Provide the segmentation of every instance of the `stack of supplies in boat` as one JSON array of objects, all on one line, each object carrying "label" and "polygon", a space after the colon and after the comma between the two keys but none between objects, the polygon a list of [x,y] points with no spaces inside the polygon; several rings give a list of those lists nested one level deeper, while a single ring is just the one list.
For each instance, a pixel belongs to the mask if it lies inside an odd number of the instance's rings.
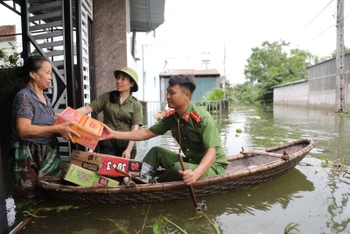
[{"label": "stack of supplies in boat", "polygon": [[[94,173],[100,176],[105,176],[117,179],[126,175],[124,174],[128,174],[131,176],[136,177],[140,176],[142,165],[142,161],[138,161],[136,160],[119,157],[103,154],[87,152],[85,151],[73,150],[71,154],[71,166],[75,165],[72,167],[84,169],[84,171],[89,171],[90,173]],[[76,184],[83,185],[75,181]],[[124,171],[126,173],[121,173],[120,171]],[[71,180],[68,181],[72,182]]]},{"label": "stack of supplies in boat", "polygon": [[99,175],[96,173],[73,164],[70,164],[69,168],[64,177],[64,180],[68,181],[75,184],[82,186],[91,186],[95,187],[102,186],[107,186],[114,187],[119,185],[119,182],[110,178]]},{"label": "stack of supplies in boat", "polygon": [[73,140],[77,143],[86,147],[92,150],[94,150],[99,140],[102,135],[103,129],[103,124],[99,121],[69,107],[67,107],[63,112],[58,115],[56,119],[55,124],[60,124],[69,121],[73,124],[69,127],[76,131],[81,136],[79,137],[73,136]]}]

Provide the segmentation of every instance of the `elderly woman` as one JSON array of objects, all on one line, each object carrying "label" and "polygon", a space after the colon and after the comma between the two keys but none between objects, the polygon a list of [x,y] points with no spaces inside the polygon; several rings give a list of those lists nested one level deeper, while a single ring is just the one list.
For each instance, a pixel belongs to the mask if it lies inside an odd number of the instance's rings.
[{"label": "elderly woman", "polygon": [[[113,72],[116,80],[116,90],[104,93],[90,104],[84,107],[79,108],[78,111],[87,114],[93,112],[96,114],[103,112],[103,122],[113,130],[124,131],[137,130],[142,123],[142,105],[136,98],[132,96],[132,92],[136,92],[138,89],[138,77],[136,71],[127,67],[122,69],[118,69]],[[113,139],[99,141],[99,152],[101,153],[134,159],[136,156],[136,148],[134,141],[130,141]]]},{"label": "elderly woman", "polygon": [[53,125],[55,121],[55,113],[51,106],[50,101],[43,91],[50,86],[52,78],[52,68],[50,62],[47,58],[40,56],[31,56],[24,61],[23,72],[28,80],[28,84],[16,94],[13,104],[12,115],[12,133],[15,163],[14,169],[16,186],[18,194],[23,197],[33,197],[36,193],[37,185],[39,177],[47,175],[57,176],[61,174],[60,157],[58,149],[57,133],[66,139],[72,140],[72,134],[79,136],[77,133],[69,128],[70,123],[65,123],[58,125]]}]

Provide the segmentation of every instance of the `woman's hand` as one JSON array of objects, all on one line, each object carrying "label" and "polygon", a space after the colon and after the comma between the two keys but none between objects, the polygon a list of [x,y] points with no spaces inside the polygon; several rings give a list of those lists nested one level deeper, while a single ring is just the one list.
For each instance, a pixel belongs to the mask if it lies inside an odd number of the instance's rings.
[{"label": "woman's hand", "polygon": [[72,135],[77,136],[75,137],[80,137],[80,136],[76,131],[72,130],[69,126],[73,124],[74,123],[68,122],[67,122],[57,125],[57,133],[63,137],[65,139],[73,142],[74,144],[75,142]]},{"label": "woman's hand", "polygon": [[166,115],[166,111],[164,110],[162,111],[160,111],[154,114],[154,118],[159,121],[161,119]]},{"label": "woman's hand", "polygon": [[115,131],[114,131],[105,124],[103,124],[104,127],[102,135],[100,138],[100,140],[105,140],[113,138],[115,138],[114,135]]}]

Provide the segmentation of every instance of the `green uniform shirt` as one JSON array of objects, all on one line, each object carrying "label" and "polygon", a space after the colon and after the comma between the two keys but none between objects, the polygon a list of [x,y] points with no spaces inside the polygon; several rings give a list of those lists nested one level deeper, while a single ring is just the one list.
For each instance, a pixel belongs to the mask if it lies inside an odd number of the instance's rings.
[{"label": "green uniform shirt", "polygon": [[[208,112],[199,107],[190,104],[182,118],[179,119],[181,131],[181,148],[186,157],[184,161],[191,163],[199,164],[205,154],[208,148],[216,148],[216,163],[229,164],[223,149],[216,126],[212,117]],[[170,129],[173,137],[179,142],[178,129],[177,125],[178,116],[175,114],[164,118],[149,128],[151,132],[157,135],[162,135]],[[202,117],[198,124],[195,120],[196,116]]]},{"label": "green uniform shirt", "polygon": [[[119,131],[130,131],[132,125],[142,125],[143,121],[142,112],[142,106],[140,102],[136,98],[131,95],[120,105],[119,99],[117,103],[111,103],[109,99],[110,93],[108,92],[100,96],[90,104],[91,107],[96,115],[102,111],[103,111],[103,122],[109,127],[114,130]],[[129,141],[117,140],[120,142],[119,147],[126,148]]]}]

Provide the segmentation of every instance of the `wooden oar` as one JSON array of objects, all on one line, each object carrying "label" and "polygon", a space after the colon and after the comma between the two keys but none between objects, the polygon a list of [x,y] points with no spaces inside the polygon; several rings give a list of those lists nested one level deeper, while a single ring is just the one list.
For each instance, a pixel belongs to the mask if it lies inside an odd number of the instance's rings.
[{"label": "wooden oar", "polygon": [[131,178],[131,180],[137,183],[143,184],[147,184],[147,183],[139,178],[133,176],[123,170],[122,170],[118,168],[114,168],[115,170],[124,175],[130,178]]},{"label": "wooden oar", "polygon": [[[196,208],[198,207],[198,205],[195,195],[194,190],[192,185],[187,186],[189,187],[189,189],[192,199],[193,203]],[[178,157],[179,155],[179,160],[183,171],[187,170],[186,169],[181,155],[179,151]]]},{"label": "wooden oar", "polygon": [[252,156],[257,154],[259,155],[263,155],[273,157],[280,158],[284,160],[289,160],[290,157],[284,150],[283,154],[271,153],[272,152],[260,151],[245,151],[242,146],[242,151],[240,153],[245,155],[248,156]]},{"label": "wooden oar", "polygon": [[[183,171],[187,170],[186,169],[181,155],[181,135],[179,119],[177,119],[178,132],[179,142],[179,154],[178,152],[179,161],[181,165]],[[188,185],[189,189],[192,199],[194,205],[196,209],[198,208],[198,204],[195,196],[194,190],[192,185]]]}]

